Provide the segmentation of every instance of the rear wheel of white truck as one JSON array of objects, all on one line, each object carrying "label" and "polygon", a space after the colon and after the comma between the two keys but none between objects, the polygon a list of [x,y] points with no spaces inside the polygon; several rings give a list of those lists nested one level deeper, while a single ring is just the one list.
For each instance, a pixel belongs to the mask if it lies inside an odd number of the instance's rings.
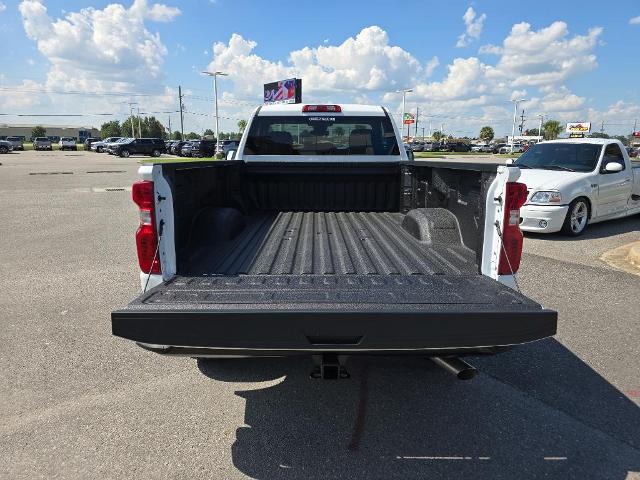
[{"label": "rear wheel of white truck", "polygon": [[590,208],[588,200],[583,197],[579,197],[571,202],[562,228],[562,233],[571,236],[577,236],[582,235],[587,228],[590,214]]}]

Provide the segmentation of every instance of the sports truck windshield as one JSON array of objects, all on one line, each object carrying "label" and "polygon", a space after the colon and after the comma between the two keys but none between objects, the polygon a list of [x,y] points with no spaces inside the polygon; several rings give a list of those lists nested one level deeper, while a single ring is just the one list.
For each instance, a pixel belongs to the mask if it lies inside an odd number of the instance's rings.
[{"label": "sports truck windshield", "polygon": [[343,116],[337,115],[280,116],[258,116],[253,119],[244,150],[244,155],[306,155],[310,156],[323,155],[399,155],[399,148],[391,121],[388,116]]},{"label": "sports truck windshield", "polygon": [[583,172],[589,172],[594,170],[596,166],[602,146],[597,144],[579,143],[567,143],[552,142],[537,144],[531,147],[517,159],[514,165],[525,168],[574,171]]}]

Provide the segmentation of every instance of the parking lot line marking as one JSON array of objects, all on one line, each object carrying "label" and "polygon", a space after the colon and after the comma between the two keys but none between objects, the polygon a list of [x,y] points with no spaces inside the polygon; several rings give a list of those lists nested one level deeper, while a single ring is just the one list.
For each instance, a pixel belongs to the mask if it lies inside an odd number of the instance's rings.
[{"label": "parking lot line marking", "polygon": [[126,173],[126,171],[122,170],[99,170],[95,171],[89,171],[85,172],[88,174],[103,173]]},{"label": "parking lot line marking", "polygon": [[118,192],[131,191],[131,187],[92,187],[91,190],[92,192],[97,193],[114,192]]},{"label": "parking lot line marking", "polygon": [[544,460],[549,461],[562,461],[567,460],[567,457],[556,457],[550,456],[552,457],[544,457]]},{"label": "parking lot line marking", "polygon": [[60,175],[58,174],[65,175],[70,175],[74,173],[72,172],[30,172],[29,175]]}]

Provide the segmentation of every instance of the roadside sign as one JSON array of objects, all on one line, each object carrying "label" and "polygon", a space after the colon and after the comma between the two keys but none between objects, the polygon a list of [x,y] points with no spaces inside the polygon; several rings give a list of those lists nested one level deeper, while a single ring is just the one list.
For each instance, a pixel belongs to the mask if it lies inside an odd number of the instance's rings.
[{"label": "roadside sign", "polygon": [[415,117],[413,114],[409,113],[404,113],[403,122],[403,124],[411,124],[415,123]]},{"label": "roadside sign", "polygon": [[590,132],[591,128],[591,122],[570,122],[566,124],[566,133],[572,134],[573,133],[585,134]]},{"label": "roadside sign", "polygon": [[584,133],[570,133],[569,138],[584,138]]},{"label": "roadside sign", "polygon": [[264,100],[264,104],[298,103],[301,103],[302,88],[301,83],[301,79],[293,78],[265,84],[263,86]]}]

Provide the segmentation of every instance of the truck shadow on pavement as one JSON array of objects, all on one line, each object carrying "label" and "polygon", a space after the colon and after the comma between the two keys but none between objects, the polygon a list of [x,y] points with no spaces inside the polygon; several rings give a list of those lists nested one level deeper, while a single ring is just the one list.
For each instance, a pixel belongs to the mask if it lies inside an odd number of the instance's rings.
[{"label": "truck shadow on pavement", "polygon": [[268,385],[247,385],[247,390],[235,392],[246,400],[245,426],[238,428],[232,450],[233,464],[245,474],[258,479],[327,478],[387,479],[392,478],[593,478],[626,479],[628,471],[640,471],[640,411],[635,404],[553,338],[492,357],[477,357],[469,359],[481,372],[473,381],[461,382],[421,357],[353,357],[347,365],[352,376],[350,380],[323,381],[310,379],[311,362],[306,358],[217,361],[199,360],[199,368],[207,376],[218,381],[239,382],[270,381]]}]

